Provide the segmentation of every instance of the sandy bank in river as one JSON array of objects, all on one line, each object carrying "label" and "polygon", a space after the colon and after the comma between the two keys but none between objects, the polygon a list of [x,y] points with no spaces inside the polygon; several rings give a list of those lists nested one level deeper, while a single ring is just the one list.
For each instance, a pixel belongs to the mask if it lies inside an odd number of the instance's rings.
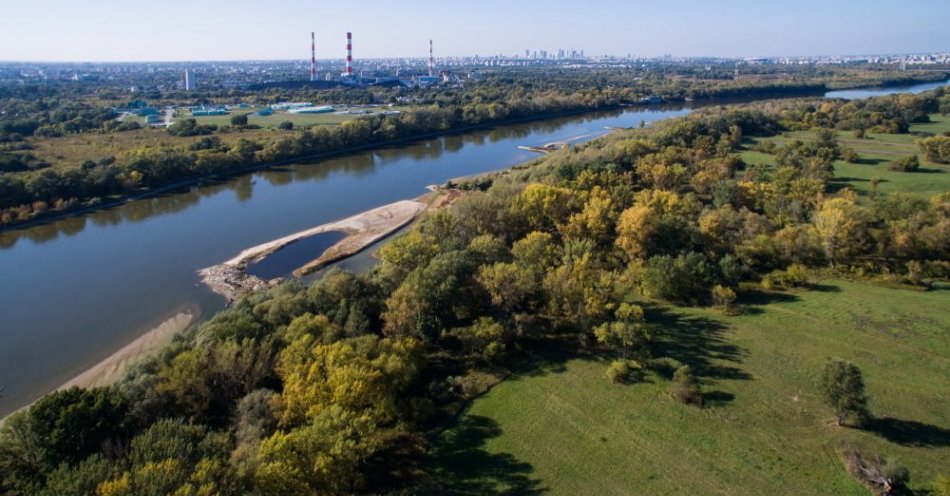
[{"label": "sandy bank in river", "polygon": [[197,271],[203,282],[213,290],[232,301],[248,293],[269,287],[277,281],[264,281],[255,276],[247,274],[244,270],[248,264],[260,260],[294,242],[317,234],[334,231],[342,231],[348,235],[323,253],[315,253],[312,261],[294,271],[292,275],[300,277],[316,270],[327,264],[352,255],[360,251],[411,222],[426,208],[426,204],[413,200],[404,200],[366,211],[350,217],[305,230],[243,250],[235,257],[220,264]]},{"label": "sandy bank in river", "polygon": [[[147,332],[108,357],[55,389],[62,390],[74,386],[86,388],[108,386],[118,382],[128,370],[132,366],[158,353],[166,347],[175,336],[186,331],[196,319],[197,313],[192,310],[187,310],[178,313]],[[11,415],[17,412],[10,412],[10,414],[0,419],[0,426]],[[17,411],[28,409],[32,404],[23,407]]]},{"label": "sandy bank in river", "polygon": [[63,389],[73,386],[78,386],[87,388],[110,385],[118,381],[130,366],[162,350],[171,342],[175,335],[182,333],[191,325],[195,317],[192,312],[181,312],[167,320],[119,350],[104,360],[62,385],[57,389]]}]

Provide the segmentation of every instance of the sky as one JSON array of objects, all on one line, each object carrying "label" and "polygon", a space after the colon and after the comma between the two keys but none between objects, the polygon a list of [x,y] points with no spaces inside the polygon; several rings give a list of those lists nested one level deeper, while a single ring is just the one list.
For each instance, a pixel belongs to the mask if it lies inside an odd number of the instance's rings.
[{"label": "sky", "polygon": [[749,57],[950,52],[950,0],[756,0],[557,0],[535,1],[509,0],[356,0],[166,0],[155,2],[128,0],[0,0],[0,12],[4,21],[0,34],[0,61],[171,61],[309,59],[309,32],[317,32],[317,59],[343,58],[346,31],[354,32],[354,58],[427,57],[429,38],[434,39],[436,56],[523,54],[525,50],[577,49],[590,55],[687,56]]}]

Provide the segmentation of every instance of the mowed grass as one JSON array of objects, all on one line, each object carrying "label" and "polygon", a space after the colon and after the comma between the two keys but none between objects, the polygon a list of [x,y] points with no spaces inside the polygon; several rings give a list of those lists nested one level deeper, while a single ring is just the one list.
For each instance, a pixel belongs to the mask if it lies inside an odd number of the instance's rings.
[{"label": "mowed grass", "polygon": [[[630,495],[690,494],[778,495],[825,494],[865,495],[866,489],[848,476],[836,452],[846,442],[870,453],[895,457],[910,469],[914,488],[927,487],[937,472],[950,470],[950,288],[923,293],[840,281],[824,281],[816,290],[754,297],[742,316],[726,317],[705,309],[651,309],[647,316],[659,325],[656,332],[662,354],[692,364],[702,379],[708,405],[703,409],[676,404],[666,393],[669,379],[651,374],[641,383],[616,386],[603,377],[609,359],[550,353],[480,397],[438,441],[432,453],[432,471],[457,493],[472,494]],[[832,356],[852,360],[863,370],[877,422],[867,431],[835,426],[831,411],[817,397],[815,384],[823,363]]]},{"label": "mowed grass", "polygon": [[[872,190],[872,178],[880,178],[877,191],[882,193],[899,191],[928,198],[939,192],[950,190],[950,165],[933,163],[926,160],[915,143],[920,137],[909,134],[869,134],[863,139],[856,139],[850,131],[838,132],[838,140],[841,145],[854,149],[860,157],[860,163],[853,164],[838,160],[834,164],[835,168],[833,186],[850,188],[862,195],[868,195]],[[932,123],[912,125],[911,132],[925,132],[940,134],[950,131],[950,116],[931,115]],[[888,170],[888,166],[894,161],[910,155],[918,155],[921,165],[917,172],[900,172]],[[796,139],[807,142],[816,139],[813,131],[791,132],[784,136],[756,139],[752,141],[771,141],[780,146],[789,140]],[[775,156],[754,151],[749,147],[741,154],[746,163],[775,164]]]}]

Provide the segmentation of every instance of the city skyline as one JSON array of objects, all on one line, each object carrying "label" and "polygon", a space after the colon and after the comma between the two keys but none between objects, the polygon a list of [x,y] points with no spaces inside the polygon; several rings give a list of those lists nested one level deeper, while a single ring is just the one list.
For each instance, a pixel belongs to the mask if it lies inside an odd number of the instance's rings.
[{"label": "city skyline", "polygon": [[24,2],[4,8],[13,22],[0,33],[0,61],[71,62],[115,62],[309,59],[310,31],[317,32],[317,59],[343,58],[346,32],[354,32],[354,58],[428,57],[428,39],[435,39],[435,57],[517,55],[527,50],[582,50],[588,55],[701,57],[777,57],[920,53],[950,51],[950,4],[933,0],[919,0],[899,9],[888,2],[848,0],[827,5],[813,0],[766,8],[759,3],[743,0],[711,5],[695,0],[678,1],[673,6],[600,1],[585,3],[580,10],[576,4],[559,0],[529,5],[512,5],[496,0],[477,3],[414,1],[400,3],[395,11],[385,1],[369,0],[356,4],[316,5],[298,0],[275,1],[264,13],[260,8],[235,7],[232,1],[215,0],[194,4],[178,0],[165,1],[161,9],[108,0],[79,4],[57,0],[38,5]]}]

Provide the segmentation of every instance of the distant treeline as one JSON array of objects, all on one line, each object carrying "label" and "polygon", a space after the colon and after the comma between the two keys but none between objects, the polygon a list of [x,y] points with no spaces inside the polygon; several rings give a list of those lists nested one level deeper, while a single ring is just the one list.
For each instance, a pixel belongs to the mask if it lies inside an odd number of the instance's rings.
[{"label": "distant treeline", "polygon": [[[654,95],[669,100],[745,97],[757,98],[819,94],[826,90],[824,82],[775,80],[753,81],[688,81],[656,76],[635,79],[621,71],[599,71],[590,73],[501,74],[488,78],[471,88],[443,88],[410,92],[412,98],[424,103],[397,116],[376,116],[360,118],[336,127],[319,127],[291,132],[268,143],[245,139],[226,145],[216,136],[217,128],[188,119],[179,120],[168,132],[180,137],[199,137],[186,147],[154,146],[122,151],[118,157],[105,154],[71,166],[53,166],[34,154],[35,142],[44,138],[95,131],[100,133],[133,132],[139,128],[138,122],[118,122],[112,111],[81,100],[74,100],[54,88],[0,90],[7,112],[0,119],[0,227],[21,223],[46,215],[99,204],[105,199],[145,192],[170,185],[270,164],[476,127],[575,112],[590,111],[638,103],[643,96]],[[395,99],[401,91],[378,89],[337,90],[315,94],[327,98],[374,101],[379,98]],[[260,96],[270,100],[308,96],[304,94],[275,91]]]}]

